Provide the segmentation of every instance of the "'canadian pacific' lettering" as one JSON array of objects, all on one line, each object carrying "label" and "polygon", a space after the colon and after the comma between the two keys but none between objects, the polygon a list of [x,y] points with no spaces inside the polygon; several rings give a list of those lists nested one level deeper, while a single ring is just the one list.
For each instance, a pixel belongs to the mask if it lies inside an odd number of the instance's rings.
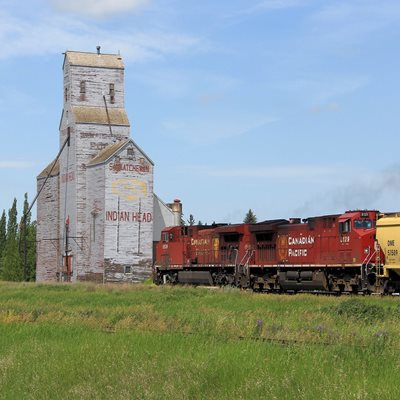
[{"label": "'canadian pacific' lettering", "polygon": [[209,245],[210,241],[209,239],[196,239],[192,238],[191,241],[191,245],[194,246]]},{"label": "'canadian pacific' lettering", "polygon": [[307,257],[308,253],[307,254],[307,249],[289,249],[288,252],[289,257]]},{"label": "'canadian pacific' lettering", "polygon": [[291,237],[289,236],[288,240],[288,244],[291,245],[299,245],[310,244],[314,244],[314,237],[310,236],[300,237]]}]

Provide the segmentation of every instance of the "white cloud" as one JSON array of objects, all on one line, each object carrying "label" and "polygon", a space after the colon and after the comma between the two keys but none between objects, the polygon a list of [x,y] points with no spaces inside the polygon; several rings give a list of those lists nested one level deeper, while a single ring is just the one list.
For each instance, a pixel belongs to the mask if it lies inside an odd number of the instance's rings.
[{"label": "white cloud", "polygon": [[310,165],[278,166],[255,166],[243,168],[234,167],[234,166],[227,167],[205,166],[199,165],[197,166],[185,166],[185,170],[189,170],[194,173],[197,173],[203,176],[207,176],[229,178],[267,178],[290,179],[300,178],[306,180],[321,178],[325,179],[341,174],[342,169],[335,166],[314,166]]},{"label": "white cloud", "polygon": [[29,161],[13,160],[0,160],[0,169],[27,169],[32,167],[35,165],[34,163]]},{"label": "white cloud", "polygon": [[262,12],[281,10],[297,7],[302,7],[308,5],[310,2],[310,0],[262,0],[251,6],[234,12],[228,15],[228,17],[236,17],[241,15],[245,15],[256,14]]},{"label": "white cloud", "polygon": [[[400,17],[400,3],[396,0],[382,0],[378,2],[374,0],[355,0],[351,2],[340,2],[328,4],[313,15],[313,19],[322,23],[344,23],[356,20],[363,21],[369,25],[372,23],[372,27],[377,27],[373,22],[378,23],[395,20]],[[366,17],[368,21],[364,21]]]},{"label": "white cloud", "polygon": [[7,115],[11,112],[18,112],[22,118],[22,116],[40,114],[44,114],[46,111],[45,107],[39,102],[38,103],[37,98],[31,95],[14,87],[8,87],[4,85],[0,85],[0,115]]},{"label": "white cloud", "polygon": [[238,86],[240,82],[239,80],[225,75],[213,73],[205,69],[190,69],[176,68],[172,69],[164,66],[162,69],[157,68],[153,68],[141,73],[136,73],[133,77],[138,83],[146,85],[159,94],[171,98],[176,98],[183,97],[190,98],[195,97],[197,102],[200,102],[203,106],[212,102],[218,102],[230,91]]},{"label": "white cloud", "polygon": [[369,76],[327,76],[326,78],[304,79],[288,80],[270,85],[275,89],[279,89],[302,97],[310,104],[310,108],[312,112],[325,111],[338,111],[337,99],[350,95],[359,91],[368,86],[371,80]]},{"label": "white cloud", "polygon": [[398,0],[383,0],[379,1],[371,0],[355,0],[351,2],[335,2],[327,5],[312,15],[310,22],[314,25],[313,30],[314,39],[324,42],[336,42],[342,45],[354,40],[361,38],[369,34],[385,29],[390,26],[398,23],[400,19],[400,4]]},{"label": "white cloud", "polygon": [[306,0],[265,0],[258,3],[253,7],[254,9],[263,10],[274,10],[290,8],[302,6],[303,6],[310,2]]},{"label": "white cloud", "polygon": [[350,94],[356,92],[360,90],[369,84],[370,78],[366,76],[357,76],[353,77],[330,77],[324,80],[319,81],[309,82],[308,88],[313,87],[315,95],[314,101],[321,102],[325,102],[335,98]]},{"label": "white cloud", "polygon": [[171,32],[160,31],[138,32],[131,30],[108,30],[99,28],[92,24],[90,26],[75,18],[73,19],[62,16],[44,15],[33,21],[12,16],[2,11],[0,15],[0,40],[2,47],[0,58],[4,58],[32,55],[59,54],[62,50],[75,49],[94,51],[97,44],[101,44],[103,52],[115,53],[120,50],[125,61],[141,61],[149,59],[162,57],[167,54],[176,53],[188,50],[199,43],[198,39],[188,35]]},{"label": "white cloud", "polygon": [[56,10],[74,13],[97,18],[100,18],[112,15],[141,9],[151,1],[149,0],[50,0],[50,4],[52,4]]},{"label": "white cloud", "polygon": [[207,113],[202,119],[197,117],[192,119],[187,117],[183,117],[172,120],[164,121],[163,125],[166,135],[175,137],[179,139],[193,144],[199,146],[206,146],[230,138],[246,135],[251,133],[256,130],[261,129],[279,120],[277,118],[267,117],[254,117],[241,115],[234,119],[231,116],[226,118],[214,118]]}]

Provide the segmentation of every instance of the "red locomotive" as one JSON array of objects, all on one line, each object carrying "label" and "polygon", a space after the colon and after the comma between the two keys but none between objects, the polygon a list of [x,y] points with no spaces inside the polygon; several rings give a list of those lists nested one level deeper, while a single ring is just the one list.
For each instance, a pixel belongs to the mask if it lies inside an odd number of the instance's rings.
[{"label": "red locomotive", "polygon": [[183,283],[217,285],[231,285],[263,291],[320,291],[343,292],[373,291],[376,283],[375,263],[380,261],[383,256],[376,246],[376,222],[379,212],[370,210],[350,211],[343,214],[313,217],[306,219],[274,220],[253,224],[189,226],[170,227],[163,230],[161,239],[156,248],[156,261],[154,269],[154,281],[159,284],[168,283]]}]

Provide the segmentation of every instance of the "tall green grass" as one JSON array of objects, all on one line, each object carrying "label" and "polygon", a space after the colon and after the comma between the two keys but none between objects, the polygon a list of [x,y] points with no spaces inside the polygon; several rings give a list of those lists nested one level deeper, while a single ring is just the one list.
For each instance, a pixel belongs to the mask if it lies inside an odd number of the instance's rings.
[{"label": "tall green grass", "polygon": [[400,371],[400,301],[396,298],[369,298],[263,295],[236,290],[212,290],[188,287],[158,287],[146,285],[122,286],[0,284],[0,399],[11,399],[228,399],[398,399],[397,381]]}]

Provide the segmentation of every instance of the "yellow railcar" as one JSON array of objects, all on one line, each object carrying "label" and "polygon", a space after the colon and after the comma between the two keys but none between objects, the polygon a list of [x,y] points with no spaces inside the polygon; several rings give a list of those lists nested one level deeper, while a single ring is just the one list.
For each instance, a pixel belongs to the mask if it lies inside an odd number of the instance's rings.
[{"label": "yellow railcar", "polygon": [[400,213],[384,215],[380,218],[377,221],[376,239],[382,251],[384,258],[381,262],[382,266],[380,269],[378,266],[378,275],[385,278],[389,278],[389,281],[399,282],[400,278]]}]

